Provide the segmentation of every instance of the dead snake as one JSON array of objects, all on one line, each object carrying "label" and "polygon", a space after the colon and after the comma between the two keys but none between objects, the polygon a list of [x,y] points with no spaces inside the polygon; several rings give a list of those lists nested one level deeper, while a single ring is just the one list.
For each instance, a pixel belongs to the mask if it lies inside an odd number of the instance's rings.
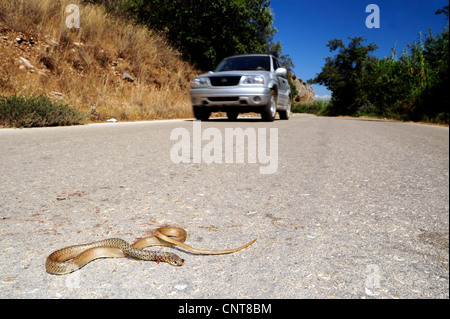
[{"label": "dead snake", "polygon": [[186,250],[197,254],[216,255],[232,253],[238,251],[247,247],[254,243],[256,239],[249,243],[241,247],[234,249],[219,251],[213,251],[196,249],[184,244],[187,234],[184,229],[172,227],[164,227],[156,230],[153,236],[146,237],[138,240],[131,245],[124,240],[117,238],[108,239],[86,244],[71,246],[55,251],[48,256],[46,262],[46,269],[49,273],[61,275],[70,273],[76,271],[95,259],[113,257],[124,257],[129,256],[137,259],[161,262],[165,262],[175,266],[182,266],[185,260],[172,253],[143,250],[144,248],[152,246],[178,246]]}]

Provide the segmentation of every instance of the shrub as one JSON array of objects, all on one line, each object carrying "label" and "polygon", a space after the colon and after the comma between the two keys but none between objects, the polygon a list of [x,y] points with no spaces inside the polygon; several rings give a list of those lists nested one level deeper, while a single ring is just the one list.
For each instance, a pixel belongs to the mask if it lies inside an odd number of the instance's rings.
[{"label": "shrub", "polygon": [[332,105],[330,101],[322,101],[316,100],[310,103],[299,103],[295,105],[291,109],[293,113],[309,113],[319,115],[328,116],[330,112],[330,107],[331,109]]},{"label": "shrub", "polygon": [[0,125],[12,127],[33,127],[56,126],[73,125],[84,124],[87,120],[85,115],[78,110],[68,105],[61,102],[54,102],[45,96],[41,95],[35,96],[13,95],[8,97],[4,96],[0,96]]}]

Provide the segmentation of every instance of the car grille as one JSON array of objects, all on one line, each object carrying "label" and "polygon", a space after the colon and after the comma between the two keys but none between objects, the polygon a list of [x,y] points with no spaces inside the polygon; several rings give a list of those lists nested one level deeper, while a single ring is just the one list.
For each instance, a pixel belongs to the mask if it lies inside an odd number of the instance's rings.
[{"label": "car grille", "polygon": [[214,86],[233,86],[238,85],[239,82],[241,78],[241,76],[219,76],[215,77],[210,77],[210,81],[213,87]]}]

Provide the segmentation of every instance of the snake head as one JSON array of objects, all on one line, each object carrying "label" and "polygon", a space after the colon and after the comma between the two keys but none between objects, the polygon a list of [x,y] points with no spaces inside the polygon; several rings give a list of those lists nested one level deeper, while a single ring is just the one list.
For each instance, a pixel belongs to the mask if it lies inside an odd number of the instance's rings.
[{"label": "snake head", "polygon": [[170,264],[174,266],[182,266],[184,262],[184,259],[180,259],[178,258],[176,259],[171,261]]}]

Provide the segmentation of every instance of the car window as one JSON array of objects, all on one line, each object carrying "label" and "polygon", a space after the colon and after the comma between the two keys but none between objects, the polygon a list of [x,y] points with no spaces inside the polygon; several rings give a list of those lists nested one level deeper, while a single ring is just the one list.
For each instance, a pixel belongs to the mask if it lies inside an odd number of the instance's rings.
[{"label": "car window", "polygon": [[238,57],[234,57],[228,58],[221,62],[217,68],[216,68],[215,72],[228,71],[246,71],[250,70],[252,71],[257,70],[266,71],[270,71],[270,57],[266,56],[242,56]]}]

